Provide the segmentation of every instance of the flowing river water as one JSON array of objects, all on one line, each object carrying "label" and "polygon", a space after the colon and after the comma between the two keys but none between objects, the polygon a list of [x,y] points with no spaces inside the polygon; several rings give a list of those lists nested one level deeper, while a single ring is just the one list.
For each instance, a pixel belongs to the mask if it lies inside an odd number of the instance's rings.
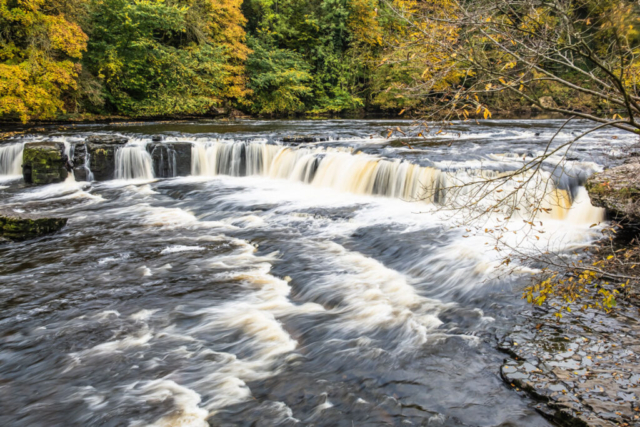
[{"label": "flowing river water", "polygon": [[[465,194],[443,194],[447,182],[512,170],[539,153],[563,122],[559,121],[493,121],[476,124],[457,123],[449,131],[420,138],[384,138],[387,127],[410,127],[409,121],[329,120],[321,121],[261,121],[91,125],[41,131],[0,146],[0,203],[17,211],[70,218],[61,233],[27,242],[0,245],[0,426],[371,426],[375,425],[548,426],[529,401],[501,381],[498,368],[506,355],[496,350],[496,337],[516,326],[518,312],[527,309],[519,294],[529,279],[529,265],[506,277],[494,274],[501,259],[482,236],[467,237],[458,214],[436,209],[445,197],[464,205]],[[604,212],[591,206],[582,184],[590,174],[618,161],[634,139],[610,129],[580,139],[560,173],[551,159],[542,181],[553,183],[542,243],[568,249],[590,244],[596,236]],[[123,134],[131,139],[116,155],[116,180],[101,182],[77,182],[72,176],[63,183],[39,187],[26,187],[19,177],[23,143],[42,139],[71,143],[94,134]],[[154,135],[192,143],[191,176],[157,179],[146,146]],[[585,123],[574,122],[559,134],[556,145],[585,130]],[[301,134],[317,136],[315,141],[290,146],[282,138]]]}]

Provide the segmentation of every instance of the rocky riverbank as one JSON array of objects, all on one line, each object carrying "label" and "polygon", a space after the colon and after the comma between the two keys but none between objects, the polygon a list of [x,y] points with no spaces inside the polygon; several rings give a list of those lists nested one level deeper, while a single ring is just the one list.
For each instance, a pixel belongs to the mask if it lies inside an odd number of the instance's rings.
[{"label": "rocky riverbank", "polygon": [[521,324],[506,336],[500,338],[499,348],[510,355],[501,368],[501,377],[518,392],[527,393],[540,401],[536,408],[561,426],[628,426],[640,424],[640,327],[638,307],[622,301],[613,313],[609,314],[597,309],[580,310],[576,305],[570,313],[564,313],[562,318],[557,318],[554,307],[536,307],[523,314]]},{"label": "rocky riverbank", "polygon": [[[564,311],[559,318],[553,299],[542,307],[535,307],[522,314],[518,327],[506,336],[498,337],[500,349],[510,355],[501,368],[501,377],[516,391],[529,394],[541,402],[535,408],[561,426],[625,426],[640,425],[640,310],[637,304],[637,296],[626,299],[619,298],[616,308],[609,314],[600,309],[583,309],[577,304],[570,305],[570,311]],[[631,245],[640,227],[640,158],[633,156],[624,164],[604,171],[591,177],[586,185],[593,205],[607,209],[608,218],[623,223],[626,245]],[[561,306],[567,303],[557,301]]]}]

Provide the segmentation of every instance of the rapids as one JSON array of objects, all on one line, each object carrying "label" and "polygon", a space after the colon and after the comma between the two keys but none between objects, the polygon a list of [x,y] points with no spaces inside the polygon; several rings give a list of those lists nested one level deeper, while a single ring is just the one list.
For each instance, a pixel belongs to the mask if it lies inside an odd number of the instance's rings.
[{"label": "rapids", "polygon": [[[387,127],[410,126],[410,121],[327,120],[323,121],[261,121],[85,125],[66,130],[45,130],[0,145],[0,199],[3,206],[23,211],[70,218],[62,233],[28,242],[0,244],[0,426],[209,426],[359,426],[364,425],[545,426],[550,424],[533,408],[536,404],[501,382],[498,369],[505,356],[496,349],[496,339],[518,323],[518,313],[529,308],[518,298],[533,266],[521,265],[522,273],[503,277],[495,274],[498,257],[482,236],[467,237],[456,219],[433,208],[446,200],[463,207],[469,192],[442,189],[450,184],[511,171],[541,151],[562,121],[496,121],[455,125],[451,131],[422,138],[383,138]],[[541,244],[564,250],[592,243],[604,212],[591,206],[583,184],[589,175],[619,161],[634,138],[610,129],[580,140],[560,172],[551,161],[532,183],[552,186]],[[116,154],[116,180],[84,183],[71,177],[65,182],[37,188],[24,186],[19,176],[23,143],[36,140],[81,141],[89,135],[117,133],[131,138]],[[158,179],[147,147],[152,135],[192,144],[191,176]],[[315,134],[319,141],[293,145],[282,143],[285,136]],[[586,126],[576,121],[557,138],[560,144]]]}]

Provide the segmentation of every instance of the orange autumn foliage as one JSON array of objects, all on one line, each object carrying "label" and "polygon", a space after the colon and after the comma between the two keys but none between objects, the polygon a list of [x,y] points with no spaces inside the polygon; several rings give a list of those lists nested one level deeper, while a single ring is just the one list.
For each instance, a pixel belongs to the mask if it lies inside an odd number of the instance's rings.
[{"label": "orange autumn foliage", "polygon": [[42,10],[47,0],[20,0],[14,1],[0,0],[0,27],[4,28],[0,36],[0,116],[17,116],[24,122],[33,119],[45,119],[52,118],[60,111],[64,111],[64,95],[76,87],[81,65],[77,63],[86,49],[88,38],[78,25],[67,20],[64,15],[47,13]]}]

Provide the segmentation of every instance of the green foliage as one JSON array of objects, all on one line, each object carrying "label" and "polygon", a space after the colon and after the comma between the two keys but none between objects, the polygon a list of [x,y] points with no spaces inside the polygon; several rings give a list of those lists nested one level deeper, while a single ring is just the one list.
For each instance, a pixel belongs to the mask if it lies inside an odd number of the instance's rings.
[{"label": "green foliage", "polygon": [[0,0],[0,79],[0,117],[18,117],[24,122],[33,119],[44,119],[53,118],[60,111],[65,111],[65,97],[76,88],[78,75],[81,68],[78,62],[86,48],[87,37],[77,24],[69,22],[53,5],[43,0],[14,1]]},{"label": "green foliage", "polygon": [[285,114],[303,111],[304,107],[304,99],[309,97],[312,92],[309,82],[313,80],[309,70],[309,66],[298,53],[286,49],[282,49],[269,45],[257,38],[251,38],[248,46],[254,51],[249,57],[247,63],[247,73],[249,77],[249,87],[253,93],[253,103],[251,107],[254,112],[262,114]]},{"label": "green foliage", "polygon": [[189,7],[178,2],[114,0],[95,0],[91,12],[92,29],[86,61],[90,71],[105,85],[107,102],[114,111],[130,115],[159,115],[205,113],[222,102],[221,97],[227,75],[224,65],[226,59],[224,48],[207,42],[206,36],[200,41],[198,35],[202,28],[189,21]]},{"label": "green foliage", "polygon": [[[244,6],[245,14],[250,15],[248,32],[263,46],[269,46],[271,54],[284,50],[295,54],[298,70],[310,74],[311,78],[305,80],[305,86],[311,87],[311,92],[305,91],[304,101],[298,95],[297,100],[303,101],[304,107],[299,102],[288,104],[295,108],[288,112],[305,111],[315,113],[332,113],[355,109],[363,106],[361,81],[364,77],[366,67],[362,61],[354,60],[358,53],[355,49],[361,37],[370,33],[359,27],[363,22],[362,10],[355,6],[361,6],[362,0],[323,0],[319,2],[310,0],[246,0]],[[262,99],[259,95],[253,98],[255,110],[263,112]],[[374,6],[377,2],[370,2],[366,6]],[[275,55],[282,58],[282,52]],[[264,55],[256,51],[255,55]],[[254,72],[250,78],[256,78]]]}]

